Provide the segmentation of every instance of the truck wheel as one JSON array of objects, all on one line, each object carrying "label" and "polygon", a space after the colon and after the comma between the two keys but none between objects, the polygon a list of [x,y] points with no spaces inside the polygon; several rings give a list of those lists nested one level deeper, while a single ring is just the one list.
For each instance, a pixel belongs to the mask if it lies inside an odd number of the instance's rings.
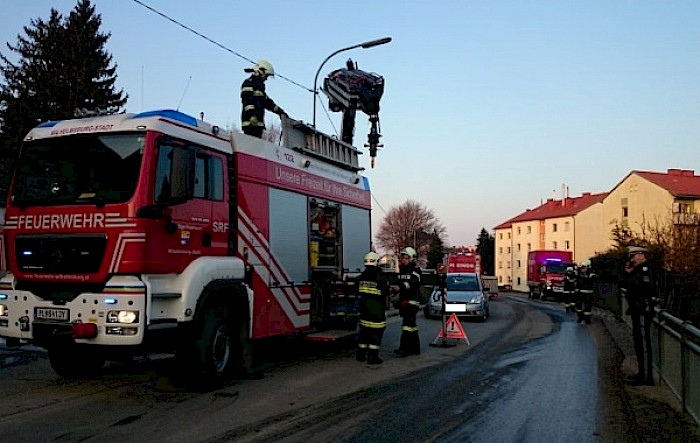
[{"label": "truck wheel", "polygon": [[218,306],[207,309],[203,316],[195,343],[195,350],[197,359],[195,363],[197,375],[203,380],[220,381],[228,375],[233,367],[236,359],[235,357],[238,339],[237,332],[234,336],[234,327],[229,308]]},{"label": "truck wheel", "polygon": [[105,358],[99,350],[89,346],[76,344],[68,341],[58,341],[48,345],[48,356],[52,369],[59,375],[65,378],[86,378],[97,375],[103,367],[105,363]]}]

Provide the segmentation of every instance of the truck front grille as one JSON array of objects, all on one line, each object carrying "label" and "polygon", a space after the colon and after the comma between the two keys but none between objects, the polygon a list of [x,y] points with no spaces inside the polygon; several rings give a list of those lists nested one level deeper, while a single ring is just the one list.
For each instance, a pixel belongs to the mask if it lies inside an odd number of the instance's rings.
[{"label": "truck front grille", "polygon": [[15,241],[15,251],[18,267],[22,272],[83,274],[94,273],[98,271],[102,262],[105,252],[107,240],[105,235],[40,235],[38,236],[18,236]]}]

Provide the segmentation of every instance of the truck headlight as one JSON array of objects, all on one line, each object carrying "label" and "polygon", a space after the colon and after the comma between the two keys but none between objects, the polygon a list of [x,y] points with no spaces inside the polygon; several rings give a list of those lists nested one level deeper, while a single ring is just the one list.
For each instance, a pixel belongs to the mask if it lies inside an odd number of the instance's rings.
[{"label": "truck headlight", "polygon": [[114,310],[108,312],[106,317],[107,323],[119,323],[128,324],[137,323],[139,318],[138,311],[134,311],[122,310],[118,311]]},{"label": "truck headlight", "polygon": [[8,316],[8,310],[6,305],[2,304],[0,304],[0,317],[4,317]]}]

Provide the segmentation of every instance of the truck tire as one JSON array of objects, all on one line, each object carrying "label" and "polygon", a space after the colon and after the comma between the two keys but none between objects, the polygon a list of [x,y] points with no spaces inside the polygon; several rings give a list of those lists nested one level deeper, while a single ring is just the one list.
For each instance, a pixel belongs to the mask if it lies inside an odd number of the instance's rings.
[{"label": "truck tire", "polygon": [[65,378],[77,379],[82,378],[88,378],[97,375],[104,366],[105,362],[105,358],[100,350],[90,346],[84,345],[79,345],[67,340],[62,340],[53,342],[48,345],[48,356],[52,369],[59,375]]},{"label": "truck tire", "polygon": [[238,331],[230,313],[230,309],[222,306],[214,306],[206,310],[203,315],[198,329],[195,341],[195,349],[196,359],[194,368],[197,376],[203,380],[219,382],[227,377],[235,366],[236,342],[238,342]]}]

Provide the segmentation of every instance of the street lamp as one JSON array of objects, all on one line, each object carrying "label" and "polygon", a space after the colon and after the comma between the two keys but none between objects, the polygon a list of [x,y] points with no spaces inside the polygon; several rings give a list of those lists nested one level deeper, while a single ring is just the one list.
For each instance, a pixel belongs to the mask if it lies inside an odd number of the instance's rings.
[{"label": "street lamp", "polygon": [[316,121],[317,82],[318,77],[321,70],[325,63],[331,58],[337,54],[341,52],[357,48],[361,48],[365,49],[384,44],[388,43],[392,40],[391,37],[387,37],[383,38],[369,41],[344,48],[338,50],[329,55],[321,64],[318,69],[315,76],[313,90],[314,99],[313,110],[313,127],[316,127],[315,121]]}]

